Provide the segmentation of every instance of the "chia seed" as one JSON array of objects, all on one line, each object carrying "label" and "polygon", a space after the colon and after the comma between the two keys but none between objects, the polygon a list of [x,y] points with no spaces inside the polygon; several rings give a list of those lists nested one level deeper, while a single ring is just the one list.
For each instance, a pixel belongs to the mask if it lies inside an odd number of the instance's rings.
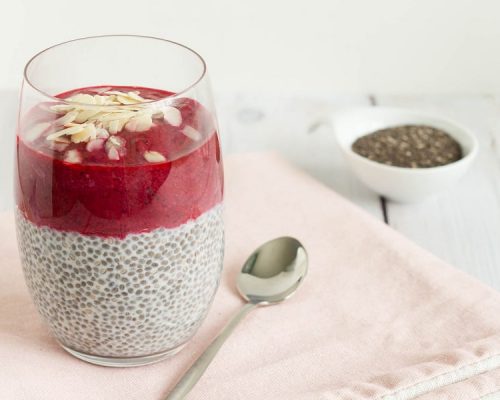
[{"label": "chia seed", "polygon": [[[43,318],[59,341],[66,347],[87,354],[105,357],[137,357],[163,352],[180,346],[192,336],[205,317],[219,283],[223,254],[223,233],[222,206],[218,205],[195,219],[172,229],[159,228],[151,232],[128,235],[123,239],[88,236],[75,232],[66,232],[32,224],[18,209],[16,214],[19,246],[24,273],[33,299]],[[130,249],[150,248],[159,253],[160,246],[167,249],[157,261],[154,273],[147,277],[131,260],[137,258]],[[175,258],[166,245],[183,240],[188,243],[181,258]],[[73,250],[75,243],[81,243],[84,250],[77,256]],[[59,241],[64,244],[59,249],[53,250],[54,244]],[[156,283],[157,290],[151,291],[152,283]],[[79,261],[83,268],[75,268]],[[128,276],[124,281],[121,274]],[[179,290],[178,285],[185,290]]]},{"label": "chia seed", "polygon": [[460,144],[447,133],[442,130],[433,127],[422,125],[403,125],[379,130],[359,138],[352,144],[352,150],[356,153],[375,162],[393,166],[411,168],[428,168],[446,165],[459,160],[463,156]]}]

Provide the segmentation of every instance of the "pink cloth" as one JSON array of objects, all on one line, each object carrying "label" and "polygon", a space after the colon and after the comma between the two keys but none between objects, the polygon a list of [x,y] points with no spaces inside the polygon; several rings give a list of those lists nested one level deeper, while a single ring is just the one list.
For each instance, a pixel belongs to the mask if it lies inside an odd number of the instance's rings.
[{"label": "pink cloth", "polygon": [[249,400],[378,399],[382,400],[489,399],[500,389],[500,297],[498,293],[440,261],[276,156],[255,154],[231,157],[226,161],[227,192],[226,203],[227,249],[223,279],[209,316],[191,343],[173,359],[151,366],[128,369],[112,369],[90,365],[71,357],[60,348],[42,325],[25,288],[16,247],[12,214],[3,215],[0,221],[0,400],[118,400],[159,400],[242,304],[233,283],[241,265],[251,251],[267,239],[283,235],[297,236],[307,248],[310,258],[309,274],[296,295],[283,304],[254,311],[232,335],[188,398],[204,400]]}]

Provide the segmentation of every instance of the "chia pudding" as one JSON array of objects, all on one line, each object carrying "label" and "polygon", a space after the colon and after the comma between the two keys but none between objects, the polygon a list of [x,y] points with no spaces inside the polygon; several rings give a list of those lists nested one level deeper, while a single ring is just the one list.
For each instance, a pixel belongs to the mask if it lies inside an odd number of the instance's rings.
[{"label": "chia pudding", "polygon": [[159,99],[167,98],[172,93],[149,88],[117,86],[84,88],[61,94],[62,103],[42,103],[33,108],[29,127],[21,127],[17,138],[16,213],[18,240],[26,281],[38,310],[60,343],[73,354],[85,359],[134,359],[174,353],[194,334],[206,315],[219,283],[222,265],[224,240],[222,213],[223,176],[219,143],[214,119],[200,103],[188,98],[176,98],[174,103],[163,104]]}]

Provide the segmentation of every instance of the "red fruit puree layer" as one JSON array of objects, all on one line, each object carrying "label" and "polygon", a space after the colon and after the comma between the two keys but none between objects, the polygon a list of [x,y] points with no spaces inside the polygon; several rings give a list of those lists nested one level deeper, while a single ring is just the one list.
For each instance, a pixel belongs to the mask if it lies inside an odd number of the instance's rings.
[{"label": "red fruit puree layer", "polygon": [[[192,99],[182,98],[175,101],[174,106],[180,110],[182,117],[182,125],[176,127],[161,119],[145,132],[130,132],[123,130],[116,135],[126,140],[126,154],[119,160],[110,160],[104,150],[90,152],[85,149],[86,143],[72,143],[62,151],[54,150],[44,134],[32,141],[24,140],[22,129],[17,139],[17,168],[16,199],[18,207],[30,221],[38,225],[66,231],[73,231],[88,235],[110,236],[122,238],[131,233],[147,232],[160,227],[173,228],[199,216],[222,201],[223,187],[222,164],[218,139],[213,120],[206,109]],[[113,87],[113,90],[129,91],[136,90],[143,98],[155,100],[171,95],[171,93],[155,89],[135,87]],[[46,107],[36,107],[26,119],[34,119],[40,122],[53,120],[59,116],[46,111]],[[152,163],[145,160],[144,151],[155,151],[163,155],[167,161]],[[78,150],[83,158],[80,163],[69,163],[63,160],[68,150]],[[181,132],[187,125],[202,133],[202,140],[196,141]],[[61,94],[60,99],[79,93],[92,93],[100,88],[85,88]]]}]

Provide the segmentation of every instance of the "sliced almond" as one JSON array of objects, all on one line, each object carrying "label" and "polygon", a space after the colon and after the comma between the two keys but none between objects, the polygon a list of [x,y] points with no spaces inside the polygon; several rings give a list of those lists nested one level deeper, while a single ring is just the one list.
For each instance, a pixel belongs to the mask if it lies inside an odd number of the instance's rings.
[{"label": "sliced almond", "polygon": [[136,116],[144,116],[146,115],[152,117],[153,113],[154,115],[155,110],[151,108],[146,108],[143,106],[142,106],[137,110],[136,111]]},{"label": "sliced almond", "polygon": [[64,161],[68,162],[69,163],[81,163],[82,161],[82,157],[79,151],[75,149],[71,149],[73,150],[68,150],[65,154]]},{"label": "sliced almond", "polygon": [[84,94],[80,93],[65,99],[66,100],[70,102],[74,102],[91,105],[95,104],[95,101],[94,96],[88,94]]},{"label": "sliced almond", "polygon": [[90,136],[86,130],[82,130],[82,131],[73,135],[71,135],[71,141],[74,143],[88,142],[90,140]]},{"label": "sliced almond", "polygon": [[128,119],[133,117],[137,114],[136,113],[132,111],[127,111],[123,112],[112,112],[99,118],[99,120],[103,122],[115,120],[120,119]]},{"label": "sliced almond", "polygon": [[110,87],[99,87],[97,88],[93,88],[88,90],[98,94],[102,94],[113,89]]},{"label": "sliced almond", "polygon": [[104,146],[105,139],[96,139],[89,141],[86,146],[86,150],[90,152],[101,150]]},{"label": "sliced almond", "polygon": [[121,147],[125,145],[125,140],[122,138],[118,136],[112,136],[106,141],[106,145],[109,147],[110,146],[117,147]]},{"label": "sliced almond", "polygon": [[118,105],[121,104],[117,101],[116,100],[116,96],[107,96],[95,95],[94,97],[96,106],[97,105]]},{"label": "sliced almond", "polygon": [[153,163],[165,162],[167,160],[166,159],[161,153],[154,151],[145,151],[143,155],[146,161]]},{"label": "sliced almond", "polygon": [[126,102],[123,104],[129,104],[128,102],[132,101],[135,103],[139,103],[147,101],[148,100],[144,98],[139,95],[139,92],[135,91],[123,92],[115,90],[111,90],[104,93],[112,96],[116,96],[116,99],[121,102],[122,100]]},{"label": "sliced almond", "polygon": [[164,118],[164,114],[163,113],[161,110],[155,110],[152,115],[152,118],[155,119],[162,119]]},{"label": "sliced almond", "polygon": [[150,114],[144,114],[139,116],[131,118],[126,124],[125,127],[128,131],[135,132],[142,132],[146,131],[150,129],[152,125],[152,118]]},{"label": "sliced almond", "polygon": [[109,137],[109,133],[106,129],[102,128],[97,128],[96,135],[97,138],[102,139],[107,139]]},{"label": "sliced almond", "polygon": [[79,114],[77,111],[70,111],[61,117],[55,120],[54,123],[57,125],[66,125],[74,121],[75,119]]},{"label": "sliced almond", "polygon": [[71,143],[71,141],[68,137],[64,136],[61,136],[55,139],[54,138],[54,142],[59,143],[67,144]]},{"label": "sliced almond", "polygon": [[116,109],[112,111],[117,112],[128,112],[132,111],[133,112],[137,112],[145,109],[143,107],[140,103],[134,103],[136,104],[123,105],[122,104],[120,108],[116,108]]},{"label": "sliced almond", "polygon": [[109,133],[114,135],[122,130],[124,126],[127,121],[127,119],[119,119],[121,120],[117,120],[109,121],[109,122],[107,125],[107,126]]},{"label": "sliced almond", "polygon": [[128,92],[127,93],[127,97],[131,98],[132,99],[137,101],[138,102],[144,102],[148,100],[144,98],[139,95],[139,92],[135,91],[130,91]]},{"label": "sliced almond", "polygon": [[71,141],[75,143],[88,142],[88,141],[96,138],[96,127],[92,124],[87,124],[82,131],[72,135],[71,137]]},{"label": "sliced almond", "polygon": [[120,157],[119,153],[117,149],[113,147],[112,147],[108,149],[107,150],[107,155],[110,160],[115,160],[115,161],[120,159]]},{"label": "sliced almond", "polygon": [[126,142],[124,138],[117,136],[110,136],[108,140],[105,143],[105,149],[109,159],[114,160],[118,160],[126,154]]},{"label": "sliced almond", "polygon": [[167,107],[162,108],[163,117],[166,122],[173,126],[178,127],[182,124],[182,116],[180,110],[174,107],[170,106],[165,106]]},{"label": "sliced almond", "polygon": [[83,110],[79,112],[74,120],[77,123],[83,123],[90,119],[92,117],[100,112],[100,110],[99,108],[95,108],[97,109]]},{"label": "sliced almond", "polygon": [[118,133],[119,129],[119,121],[117,120],[111,120],[113,121],[109,121],[109,122],[107,125],[108,130],[110,134],[114,134]]},{"label": "sliced almond", "polygon": [[98,105],[105,105],[108,100],[108,97],[106,96],[94,95],[95,104]]},{"label": "sliced almond", "polygon": [[67,135],[73,135],[82,131],[83,131],[84,127],[85,126],[79,125],[75,126],[72,126],[58,131],[47,136],[46,140],[53,140],[59,137]]},{"label": "sliced almond", "polygon": [[[93,90],[94,94],[78,93],[64,100],[71,102],[80,103],[75,105],[67,104],[55,104],[49,108],[52,112],[65,114],[56,120],[55,124],[66,127],[49,135],[46,140],[53,140],[65,136],[71,136],[71,141],[76,143],[85,142],[98,138],[103,139],[109,138],[109,134],[117,134],[127,126],[128,131],[141,132],[150,129],[153,124],[152,116],[155,111],[140,104],[147,100],[140,96],[138,91],[123,92],[103,87],[101,91]],[[170,120],[175,124],[178,119],[178,110],[171,112]]]},{"label": "sliced almond", "polygon": [[75,123],[71,122],[69,122],[65,124],[64,123],[64,127],[70,127],[82,125],[80,124]]},{"label": "sliced almond", "polygon": [[138,103],[138,101],[125,96],[117,96],[116,98],[120,103],[125,105],[134,104]]},{"label": "sliced almond", "polygon": [[98,124],[102,122],[102,118],[113,114],[109,111],[101,111],[89,118],[87,122],[93,122],[97,124]]},{"label": "sliced almond", "polygon": [[97,130],[94,124],[87,124],[85,130],[89,133],[90,137],[91,140],[96,139],[97,135]]},{"label": "sliced almond", "polygon": [[182,129],[182,133],[194,141],[198,141],[202,139],[202,135],[199,131],[188,125]]},{"label": "sliced almond", "polygon": [[80,111],[85,110],[91,110],[95,108],[95,105],[91,104],[76,104],[72,106],[72,110]]},{"label": "sliced almond", "polygon": [[66,113],[74,109],[74,106],[70,105],[62,104],[57,104],[50,107],[51,112],[52,111],[59,114],[64,113]]}]

